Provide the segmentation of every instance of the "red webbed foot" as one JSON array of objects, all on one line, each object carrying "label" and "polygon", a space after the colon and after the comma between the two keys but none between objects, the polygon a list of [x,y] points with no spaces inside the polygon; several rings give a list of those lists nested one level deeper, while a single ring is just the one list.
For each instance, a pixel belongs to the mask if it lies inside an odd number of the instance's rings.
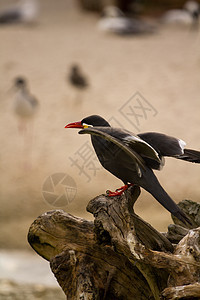
[{"label": "red webbed foot", "polygon": [[123,186],[115,190],[117,191],[113,192],[109,190],[106,192],[109,197],[119,196],[131,186],[135,185],[133,184],[127,184]]}]

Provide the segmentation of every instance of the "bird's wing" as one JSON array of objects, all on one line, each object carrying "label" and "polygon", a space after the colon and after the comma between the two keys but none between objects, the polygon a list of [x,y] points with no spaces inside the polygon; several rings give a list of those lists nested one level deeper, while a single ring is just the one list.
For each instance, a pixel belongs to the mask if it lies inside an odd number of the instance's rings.
[{"label": "bird's wing", "polygon": [[154,160],[159,163],[161,163],[161,160],[158,153],[157,152],[152,146],[145,141],[144,141],[140,138],[137,136],[132,135],[128,135],[123,139],[125,143],[144,158],[148,158]]},{"label": "bird's wing", "polygon": [[[145,163],[142,157],[140,157],[140,155],[128,146],[123,142],[111,134],[112,132],[112,128],[111,127],[88,127],[79,131],[79,134],[89,134],[98,136],[102,138],[115,144],[116,145],[129,155],[130,157],[131,158],[137,162],[139,166],[140,166],[144,169],[146,168],[145,165]],[[108,133],[106,132],[104,131],[108,131]],[[110,128],[111,128],[111,130],[109,130]]]},{"label": "bird's wing", "polygon": [[175,138],[161,133],[149,132],[145,133],[138,134],[139,137],[153,147],[159,154],[163,156],[167,156],[176,157],[176,156],[184,154],[184,148],[186,144],[185,142],[180,139]]},{"label": "bird's wing", "polygon": [[32,107],[34,107],[34,108],[38,106],[39,106],[39,102],[38,101],[35,97],[36,96],[31,95],[30,94],[28,98],[27,96],[28,101],[31,103]]},{"label": "bird's wing", "polygon": [[184,149],[184,154],[179,155],[175,156],[174,157],[179,159],[194,163],[200,163],[200,152],[195,150],[189,149]]},{"label": "bird's wing", "polygon": [[140,157],[142,157],[150,168],[159,169],[163,162],[159,156],[158,152],[149,144],[145,141],[140,138],[140,137],[125,129],[109,127],[94,127],[96,128],[101,130],[101,131],[106,133],[112,136],[124,144],[130,149],[137,153]]},{"label": "bird's wing", "polygon": [[123,142],[124,143],[133,150],[141,156],[144,160],[147,166],[151,168],[151,169],[155,169],[159,170],[163,168],[164,162],[164,158],[149,144],[145,141],[141,139],[138,135],[136,135],[129,131],[120,129],[116,132],[120,132],[121,138]]},{"label": "bird's wing", "polygon": [[167,156],[172,157],[190,162],[196,163],[200,163],[200,151],[198,151],[190,149],[186,149],[184,148],[186,144],[183,140],[179,139],[159,133],[152,132],[148,132],[146,133],[138,134],[138,136],[149,144],[162,156]]}]

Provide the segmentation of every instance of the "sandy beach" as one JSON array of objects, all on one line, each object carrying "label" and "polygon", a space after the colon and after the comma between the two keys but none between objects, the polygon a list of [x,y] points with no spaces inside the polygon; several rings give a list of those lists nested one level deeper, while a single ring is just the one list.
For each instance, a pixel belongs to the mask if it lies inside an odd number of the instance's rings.
[{"label": "sandy beach", "polygon": [[[78,135],[77,131],[63,129],[67,123],[80,120],[92,114],[98,114],[110,120],[114,126],[122,126],[136,133],[151,131],[161,132],[183,139],[189,148],[199,150],[200,100],[200,31],[193,31],[189,28],[159,26],[156,34],[124,37],[99,32],[96,25],[99,17],[97,14],[82,12],[73,1],[64,1],[42,0],[41,5],[41,13],[35,26],[18,25],[0,26],[0,68],[1,72],[0,95],[0,137],[1,141],[0,160],[1,177],[0,184],[1,209],[0,216],[0,248],[19,248],[30,249],[26,237],[30,225],[38,215],[58,207],[49,203],[43,198],[44,184],[48,178],[57,173],[67,174],[74,180],[77,193],[70,203],[63,203],[62,209],[72,214],[89,219],[93,217],[85,210],[89,200],[109,189],[113,190],[122,185],[120,181],[106,171],[102,169],[91,150],[90,137]],[[163,171],[156,173],[162,185],[176,202],[185,199],[200,200],[200,166],[167,157]],[[32,146],[27,146],[27,140],[18,133],[18,121],[12,109],[13,95],[12,87],[14,78],[20,75],[27,78],[31,92],[40,101],[40,109],[34,121],[29,123],[28,134]],[[143,192],[136,205],[136,213],[149,222],[158,230],[166,231],[171,221],[170,214],[147,192]],[[69,84],[67,77],[70,66],[74,63],[79,64],[88,78],[89,86],[86,90],[78,91]],[[81,158],[80,153],[84,146],[88,149],[88,157]],[[12,1],[1,0],[0,9]]]}]

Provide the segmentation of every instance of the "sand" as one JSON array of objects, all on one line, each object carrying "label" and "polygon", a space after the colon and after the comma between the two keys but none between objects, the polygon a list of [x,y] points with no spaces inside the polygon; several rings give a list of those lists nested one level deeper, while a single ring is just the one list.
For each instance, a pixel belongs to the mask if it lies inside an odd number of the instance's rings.
[{"label": "sand", "polygon": [[[0,86],[0,136],[1,140],[0,161],[1,174],[0,189],[1,207],[0,218],[0,244],[2,248],[29,248],[26,239],[29,226],[39,214],[57,208],[45,200],[42,194],[46,178],[56,173],[67,174],[73,178],[77,187],[77,194],[70,204],[65,203],[62,209],[77,216],[92,219],[91,215],[85,211],[89,200],[108,189],[115,189],[121,185],[120,181],[102,169],[93,156],[88,158],[84,170],[88,175],[81,174],[78,168],[70,161],[77,159],[80,167],[83,162],[76,151],[90,144],[89,136],[79,136],[75,130],[67,130],[63,128],[68,122],[78,121],[91,114],[98,114],[136,133],[148,131],[162,132],[185,140],[189,148],[200,149],[199,131],[200,119],[200,101],[199,97],[200,83],[200,32],[178,27],[160,27],[157,33],[151,35],[122,37],[101,33],[97,29],[98,14],[84,13],[71,1],[42,0],[41,5],[41,13],[35,26],[16,25],[0,27],[0,37],[1,41],[0,56],[1,81]],[[185,199],[200,200],[200,166],[168,158],[163,172],[155,172],[162,184],[176,202]],[[32,140],[32,146],[18,133],[18,121],[12,109],[13,93],[11,89],[14,77],[22,75],[27,78],[31,91],[40,102],[40,109],[34,121],[29,123],[28,138]],[[150,195],[143,191],[136,205],[136,212],[159,230],[165,231],[171,221],[170,214]],[[89,88],[83,91],[76,91],[67,80],[69,69],[74,62],[79,64],[88,78]],[[1,0],[0,9],[13,1]],[[137,119],[129,114],[131,107],[137,115]],[[142,110],[137,103],[142,103],[146,110]]]}]

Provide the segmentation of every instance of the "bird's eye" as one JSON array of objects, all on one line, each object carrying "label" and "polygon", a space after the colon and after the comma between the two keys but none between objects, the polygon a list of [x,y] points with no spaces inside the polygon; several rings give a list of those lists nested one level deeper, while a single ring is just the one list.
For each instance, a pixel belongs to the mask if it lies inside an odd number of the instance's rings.
[{"label": "bird's eye", "polygon": [[89,124],[84,123],[82,124],[84,128],[93,127],[93,125],[89,125]]}]

